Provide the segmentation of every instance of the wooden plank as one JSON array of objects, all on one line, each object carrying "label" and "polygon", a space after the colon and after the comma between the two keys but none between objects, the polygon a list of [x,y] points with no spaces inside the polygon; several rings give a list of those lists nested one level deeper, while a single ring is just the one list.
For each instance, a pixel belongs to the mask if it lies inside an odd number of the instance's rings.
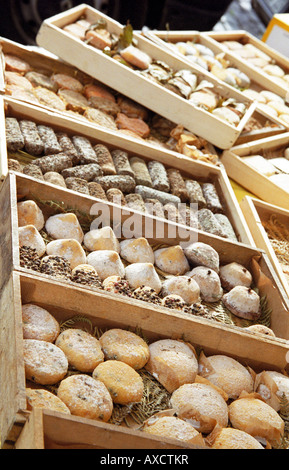
[{"label": "wooden plank", "polygon": [[247,196],[241,201],[240,205],[249,226],[256,245],[261,248],[267,253],[268,257],[286,292],[289,296],[289,287],[288,282],[284,274],[279,261],[271,243],[267,233],[263,225],[263,222],[267,222],[270,218],[272,216],[276,217],[278,221],[286,226],[289,226],[289,211],[268,203]]},{"label": "wooden plank", "polygon": [[1,385],[0,404],[0,441],[2,446],[7,438],[12,439],[11,430],[19,410],[26,408],[25,384],[25,374],[23,364],[23,349],[22,340],[23,336],[22,329],[22,319],[19,276],[14,275],[10,275],[9,280],[3,284],[1,282],[0,299],[0,320],[1,324],[0,333],[0,343],[1,347],[0,360],[0,381]]},{"label": "wooden plank", "polygon": [[14,449],[19,449],[40,450],[45,449],[44,444],[44,423],[43,414],[46,412],[39,407],[32,412],[28,414],[26,421],[20,434],[17,439],[14,443]]},{"label": "wooden plank", "polygon": [[228,176],[244,187],[256,196],[267,202],[285,209],[289,209],[289,201],[288,192],[279,187],[268,178],[259,173],[247,163],[242,157],[253,155],[262,155],[263,150],[274,150],[289,145],[289,133],[287,132],[278,136],[274,136],[263,139],[257,140],[253,142],[234,147],[228,151],[224,151],[221,156],[221,161],[224,165]]},{"label": "wooden plank", "polygon": [[[131,156],[138,156],[146,161],[155,160],[159,161],[167,167],[179,169],[183,176],[198,180],[202,182],[210,181],[215,184],[226,214],[232,225],[240,242],[248,244],[252,243],[251,235],[230,184],[225,171],[217,166],[202,162],[169,150],[160,148],[149,144],[143,141],[137,141],[126,136],[93,126],[88,123],[80,123],[69,117],[61,116],[47,110],[40,109],[32,105],[21,103],[5,96],[4,102],[7,116],[12,116],[18,119],[30,119],[40,124],[51,125],[54,129],[68,133],[68,135],[82,135],[88,138],[93,144],[102,143],[111,150],[116,148],[125,150]],[[2,155],[3,165],[7,165],[7,151]]]},{"label": "wooden plank", "polygon": [[98,422],[82,418],[69,416],[48,410],[35,409],[30,415],[18,440],[15,445],[15,449],[107,449],[113,450],[122,449],[204,449],[204,447],[182,443],[173,439],[164,439],[154,436],[145,435],[141,432]]},{"label": "wooden plank", "polygon": [[[210,142],[220,148],[225,149],[230,148],[238,137],[246,123],[255,110],[255,104],[236,90],[231,90],[218,80],[210,77],[210,82],[214,85],[214,89],[224,98],[232,97],[246,105],[247,111],[237,127],[228,124],[204,110],[193,106],[186,100],[160,85],[151,81],[122,64],[115,61],[102,52],[65,32],[62,28],[84,14],[89,16],[92,21],[96,21],[101,18],[106,21],[110,32],[119,35],[124,31],[122,25],[88,6],[81,5],[61,14],[57,15],[43,22],[36,39],[37,44],[54,53],[71,64],[78,67],[91,76],[138,102],[148,107],[159,114],[174,122],[179,121],[184,127],[202,137],[207,139],[207,129],[210,128]],[[208,75],[193,65],[189,66],[180,59],[168,53],[138,33],[133,33],[138,42],[138,48],[155,59],[165,62],[175,71],[182,70],[186,64],[186,69],[196,73],[199,79],[208,79]],[[94,67],[97,60],[98,67]],[[69,53],[73,49],[73,54]]]}]

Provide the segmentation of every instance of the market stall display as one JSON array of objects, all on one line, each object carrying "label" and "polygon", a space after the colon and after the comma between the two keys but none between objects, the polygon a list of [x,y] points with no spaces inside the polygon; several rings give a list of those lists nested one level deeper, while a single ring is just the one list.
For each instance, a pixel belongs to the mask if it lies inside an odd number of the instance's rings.
[{"label": "market stall display", "polygon": [[287,132],[280,135],[233,147],[228,151],[223,152],[221,159],[226,169],[228,175],[237,182],[241,184],[255,195],[265,201],[270,203],[287,209],[289,208],[288,189],[289,175],[287,165],[288,163],[286,150],[289,136]]},{"label": "market stall display", "polygon": [[[1,248],[0,287],[1,345],[0,444],[2,448],[29,449],[288,449],[289,349],[289,302],[287,250],[289,150],[287,91],[288,60],[246,32],[151,31],[135,32],[129,21],[124,26],[85,4],[43,21],[37,40],[48,54],[1,38],[0,109],[0,226]],[[239,204],[229,178],[265,201],[247,197]]]}]

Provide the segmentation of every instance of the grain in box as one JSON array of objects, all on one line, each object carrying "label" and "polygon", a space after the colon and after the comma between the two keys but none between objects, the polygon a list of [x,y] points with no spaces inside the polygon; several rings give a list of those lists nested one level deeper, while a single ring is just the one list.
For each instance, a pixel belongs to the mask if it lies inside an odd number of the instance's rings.
[{"label": "grain in box", "polygon": [[233,147],[229,150],[222,153],[221,160],[227,172],[228,176],[255,195],[264,201],[289,210],[289,174],[288,161],[286,157],[288,154],[287,148],[289,143],[289,132],[279,135],[257,140],[253,142]]},{"label": "grain in box", "polygon": [[[91,197],[111,201],[110,195],[116,189],[126,204],[127,209],[151,213],[152,198],[156,198],[158,212],[154,212],[156,217],[167,219],[179,224],[197,227],[197,218],[201,231],[206,231],[217,237],[231,238],[239,242],[249,244],[253,241],[225,171],[222,167],[202,162],[169,150],[153,146],[146,142],[137,140],[99,128],[95,128],[92,124],[75,120],[29,104],[25,104],[5,96],[2,111],[2,119],[6,119],[7,149],[3,148],[1,159],[3,178],[9,169],[23,175],[27,178],[38,178],[50,185],[61,184],[66,191],[78,191]],[[62,136],[67,136],[73,150],[77,153],[72,142],[74,135],[78,140],[84,139],[90,159],[86,160],[86,164],[76,162],[71,168],[71,159],[63,156],[63,152],[58,153],[61,149],[52,150],[50,145],[48,150],[54,157],[47,156],[43,149],[41,154],[33,155],[33,148],[39,136],[37,130],[42,127],[51,129],[53,134],[61,137],[58,141],[62,144]],[[177,174],[192,186],[197,189],[200,199],[193,198],[185,200],[174,193],[172,185],[169,190],[160,186],[161,180],[153,185],[147,167],[154,164],[163,170],[165,184],[169,180],[167,175]],[[10,135],[7,129],[24,121],[34,125],[34,139],[28,150],[23,145],[23,133],[16,132],[16,136]],[[48,160],[57,159],[58,154],[68,168],[57,167],[51,178],[51,168],[43,165]],[[207,204],[202,192],[209,189],[216,192],[217,198],[214,204],[209,199]],[[122,154],[122,159],[127,165],[119,167],[114,165],[114,152],[118,161],[118,154]],[[181,217],[182,210],[194,209],[191,220]],[[1,141],[5,148],[5,127],[2,126]],[[134,163],[138,163],[137,168],[141,167],[142,171],[139,177],[139,171],[133,172]],[[96,157],[101,150],[107,157],[106,167],[104,157]],[[113,173],[109,189],[107,185],[110,173]],[[79,173],[87,168],[90,170],[88,175]],[[80,177],[81,181],[71,178],[74,171],[76,177]],[[199,212],[195,211],[195,203],[199,204]],[[130,186],[126,189],[123,185],[128,181]],[[201,217],[205,215],[207,219],[202,222]],[[212,221],[211,227],[208,224],[208,219]],[[180,182],[176,191],[180,191]],[[224,229],[224,220],[228,228]]]},{"label": "grain in box", "polygon": [[[79,68],[91,76],[104,83],[173,122],[179,121],[185,128],[204,138],[210,128],[210,142],[221,149],[230,148],[239,136],[255,109],[255,103],[236,90],[229,88],[224,84],[193,65],[189,66],[176,57],[165,51],[138,33],[133,32],[133,38],[137,43],[137,47],[133,45],[131,33],[129,42],[127,40],[126,27],[84,4],[48,19],[43,22],[36,39],[38,44],[67,62]],[[86,40],[73,34],[68,28],[83,19],[90,24],[90,29]],[[97,48],[90,35],[95,36],[94,28],[98,29],[101,24],[103,35],[108,38],[110,46]],[[199,90],[208,87],[212,91],[209,108],[212,112],[205,110],[200,102]],[[124,43],[126,47],[121,46],[120,59],[110,57],[116,38],[119,46]],[[239,115],[233,116],[228,108],[228,99],[231,107],[236,105]],[[134,66],[128,65],[129,60],[135,64]],[[227,120],[229,113],[232,117]],[[185,84],[182,77],[185,76]]]},{"label": "grain in box", "polygon": [[257,199],[252,197],[246,196],[240,203],[243,212],[255,242],[255,245],[264,250],[267,254],[275,271],[279,277],[286,292],[289,293],[288,276],[288,259],[287,261],[288,251],[287,245],[289,238],[288,230],[289,218],[289,211]]},{"label": "grain in box", "polygon": [[[194,63],[226,83],[227,85],[237,89],[252,99],[256,100],[257,108],[255,112],[246,125],[243,131],[236,142],[236,145],[272,135],[279,134],[288,128],[289,116],[289,107],[286,105],[285,94],[280,95],[275,93],[274,83],[262,75],[262,81],[254,72],[251,67],[228,52],[224,52],[217,42],[212,40],[208,35],[199,32],[181,31],[170,32],[149,30],[144,32],[147,38],[155,42],[172,53],[181,56],[183,60],[189,64]],[[274,106],[275,101],[282,103],[278,114]]]},{"label": "grain in box", "polygon": [[289,88],[288,84],[289,62],[288,58],[248,32],[243,30],[237,30],[231,31],[217,32],[213,31],[202,33],[207,36],[214,42],[220,46],[224,52],[228,52],[248,67],[250,67],[260,82],[266,87],[266,83],[271,79],[272,89],[276,93],[287,99],[287,95]]}]

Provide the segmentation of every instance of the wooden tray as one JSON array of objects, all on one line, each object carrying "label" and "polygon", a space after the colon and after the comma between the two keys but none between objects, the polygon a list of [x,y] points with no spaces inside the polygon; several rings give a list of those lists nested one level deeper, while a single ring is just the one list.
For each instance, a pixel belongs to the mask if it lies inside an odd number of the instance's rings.
[{"label": "wooden tray", "polygon": [[[133,219],[135,226],[131,237],[145,236],[149,242],[153,246],[182,244],[184,246],[197,240],[212,246],[219,254],[220,264],[225,264],[236,261],[248,268],[252,273],[255,285],[259,289],[260,297],[267,299],[268,308],[271,312],[271,327],[278,338],[289,339],[288,311],[289,301],[280,282],[271,265],[265,252],[250,246],[236,243],[216,237],[165,221],[160,224],[160,219],[140,214],[137,219]],[[32,180],[16,174],[9,174],[4,183],[0,194],[2,207],[1,220],[1,237],[3,234],[2,258],[3,260],[1,278],[3,285],[8,281],[12,271],[31,273],[28,269],[20,266],[17,211],[17,201],[28,199],[34,199],[42,209],[46,217],[64,210],[75,212],[82,222],[85,231],[89,230],[91,222],[95,218],[92,214],[95,208],[95,199],[86,196],[56,188],[52,190],[52,186]],[[126,234],[118,229],[131,222],[131,211],[116,209],[112,204],[100,202],[96,205],[98,210],[108,210],[112,228],[117,231],[119,240]],[[153,311],[157,308],[169,314],[171,310],[162,307],[154,307],[141,301],[133,302],[130,297],[114,296],[112,298],[125,303],[128,312],[132,308],[136,310],[138,305],[149,311]],[[219,319],[215,321],[205,318],[200,320],[214,328],[219,328]],[[45,274],[33,271],[35,278],[52,279]],[[233,324],[225,325],[229,330],[237,328],[236,323],[244,326],[244,322],[233,322]],[[192,322],[198,324],[200,317],[190,316]],[[203,342],[206,337],[200,337],[198,341]],[[220,321],[222,330],[224,320]],[[71,283],[63,280],[64,284]],[[101,295],[105,295],[101,289]]]},{"label": "wooden tray", "polygon": [[[162,150],[143,141],[139,141],[101,128],[97,128],[89,123],[77,121],[68,117],[39,108],[32,105],[22,103],[7,97],[4,97],[2,106],[0,112],[6,109],[6,115],[34,120],[35,122],[48,125],[60,131],[66,132],[70,135],[82,135],[86,137],[94,143],[101,143],[105,145],[110,149],[118,148],[127,151],[129,155],[138,156],[146,160],[156,160],[162,162],[165,166],[179,169],[181,173],[189,177],[202,181],[212,181],[215,185],[221,201],[225,208],[225,212],[231,223],[238,239],[242,243],[251,244],[252,240],[250,232],[246,225],[245,220],[234,193],[224,168],[194,160],[178,153],[167,150]],[[4,127],[2,125],[0,133],[0,143],[2,142],[3,149],[1,154],[0,161],[1,167],[3,172],[2,177],[6,176],[8,169]]]},{"label": "wooden tray", "polygon": [[[193,106],[185,99],[144,77],[122,64],[115,61],[102,52],[67,33],[62,28],[66,25],[75,21],[81,16],[85,14],[94,22],[103,18],[107,23],[109,32],[119,35],[123,30],[123,25],[113,20],[94,9],[84,4],[48,19],[43,22],[36,39],[37,44],[55,54],[67,62],[79,68],[94,78],[129,97],[174,122],[179,121],[184,127],[202,137],[207,138],[207,129],[210,128],[210,135],[209,139],[212,144],[222,149],[230,148],[237,139],[243,128],[255,109],[255,105],[252,101],[247,99],[240,93],[227,87],[221,82],[210,77],[209,79],[221,96],[225,98],[231,97],[247,105],[247,111],[237,127],[228,124],[204,110]],[[200,79],[208,79],[208,74],[193,66],[189,66],[180,59],[165,51],[138,33],[134,33],[134,37],[138,42],[138,47],[153,58],[167,63],[172,69],[177,71],[185,68],[197,74]]]},{"label": "wooden tray", "polygon": [[114,450],[118,449],[123,450],[127,449],[131,450],[144,449],[151,450],[156,449],[160,450],[175,449],[206,449],[203,447],[191,444],[187,444],[171,439],[163,439],[153,435],[147,436],[142,432],[136,430],[134,431],[118,426],[107,424],[73,416],[63,414],[44,409],[36,408],[29,414],[19,437],[15,443],[6,442],[5,449],[12,448],[19,450],[24,449],[34,450],[69,449],[103,449]]},{"label": "wooden tray", "polygon": [[[258,49],[271,57],[273,63],[281,67],[287,75],[289,72],[289,59],[250,33],[244,30],[234,30],[232,31],[224,31],[218,32],[212,31],[201,33],[205,36],[209,38],[225,52],[229,49],[221,43],[224,41],[231,40],[238,41],[242,44],[251,44],[258,48]],[[287,86],[279,83],[272,77],[256,67],[248,63],[233,52],[229,54],[233,56],[249,70],[250,68],[255,74],[256,78],[258,78],[258,81],[261,85],[263,82],[265,89],[269,80],[271,83],[272,91],[274,91],[285,99],[287,99],[287,94],[289,90],[289,85]]]},{"label": "wooden tray", "polygon": [[[213,325],[201,318],[192,319],[175,311],[168,314],[161,308],[152,308],[149,304],[138,301],[129,302],[122,298],[117,299],[115,294],[101,293],[82,287],[74,286],[47,279],[28,273],[14,271],[7,282],[0,298],[2,316],[5,327],[1,331],[1,339],[4,349],[0,362],[3,385],[0,399],[1,409],[1,433],[2,445],[11,447],[18,437],[31,412],[27,411],[25,392],[25,377],[22,340],[21,305],[25,303],[34,303],[45,308],[60,321],[71,319],[77,315],[85,316],[91,323],[102,331],[112,327],[129,329],[136,332],[141,330],[145,337],[150,341],[167,338],[180,339],[189,342],[198,350],[203,350],[206,355],[223,354],[233,357],[257,372],[267,369],[280,371],[288,368],[288,341],[251,333],[240,328],[234,328],[219,324]],[[126,427],[102,424],[78,417],[60,417],[56,414],[59,424],[54,434],[48,433],[48,437],[57,444],[73,445],[77,443],[94,445],[99,432],[107,433],[112,432],[113,441],[106,442],[102,438],[98,443],[104,448],[135,446],[137,448],[175,448],[176,444],[169,441],[154,439],[144,442],[144,435]],[[31,445],[24,430],[23,440],[20,434],[20,445]],[[129,435],[134,440],[125,443]],[[74,432],[83,439],[75,439]],[[40,438],[44,432],[38,428]],[[92,437],[87,441],[87,431]],[[58,433],[63,425],[63,434]],[[29,436],[34,439],[35,433]]]},{"label": "wooden tray", "polygon": [[227,172],[228,176],[252,193],[264,201],[289,210],[289,193],[283,189],[280,188],[267,177],[262,175],[256,171],[245,162],[242,157],[261,154],[265,150],[273,150],[283,146],[289,145],[289,133],[287,132],[278,136],[274,136],[263,139],[257,140],[253,142],[233,147],[229,151],[224,151],[221,157],[221,161],[224,165]]},{"label": "wooden tray", "polygon": [[268,222],[273,219],[288,227],[289,227],[289,211],[276,206],[254,198],[247,196],[240,203],[241,207],[250,229],[256,245],[265,251],[267,254],[275,271],[279,277],[282,284],[288,296],[289,294],[289,286],[288,281],[283,271],[279,260],[275,252],[267,232],[263,224]]},{"label": "wooden tray", "polygon": [[[4,54],[9,54],[20,58],[29,63],[33,71],[39,71],[49,76],[55,73],[65,74],[76,78],[83,84],[89,83],[99,85],[103,88],[108,90],[115,96],[116,100],[120,97],[128,98],[102,84],[98,81],[84,73],[80,70],[62,61],[52,54],[45,50],[37,47],[33,49],[24,46],[8,39],[0,38],[0,57],[2,62],[4,62]],[[97,128],[101,127],[110,131],[115,128],[115,133],[123,135],[138,141],[143,140],[148,144],[155,146],[163,146],[163,142],[168,140],[169,136],[165,139],[161,136],[155,134],[153,127],[153,120],[160,116],[145,106],[143,111],[148,115],[144,122],[150,127],[150,134],[146,137],[137,136],[137,139],[124,130],[120,129],[116,122],[116,117],[113,121],[113,126],[109,123],[105,122],[102,126],[94,121],[85,117],[85,112],[94,108],[90,105],[85,111],[75,108],[75,112],[72,114],[67,104],[65,111],[61,111],[42,102],[35,103],[24,96],[17,95],[17,101],[21,101],[45,109],[54,113],[63,115],[86,123]],[[5,85],[5,65],[0,72],[0,83],[3,83],[2,93],[10,98],[15,99],[9,95]],[[208,146],[211,150],[212,154],[217,156],[220,152],[216,150],[212,144],[206,139]]]},{"label": "wooden tray", "polygon": [[[255,70],[244,62],[228,52],[224,52],[222,47],[208,35],[199,32],[181,31],[162,31],[148,30],[143,33],[149,39],[157,44],[161,47],[180,57],[189,65],[193,62],[183,54],[178,52],[170,46],[170,43],[183,42],[189,41],[206,46],[216,55],[221,54],[224,59],[228,62],[230,67],[236,68],[243,72],[250,78],[251,84],[249,88],[258,92],[265,90],[275,92],[275,85],[273,81],[262,74],[262,80],[256,75]],[[289,125],[277,117],[267,113],[258,106],[258,102],[256,102],[256,109],[252,117],[256,119],[260,124],[265,126],[260,129],[248,132],[243,130],[236,142],[235,145],[239,145],[244,142],[247,142],[270,136],[279,134],[288,129]],[[281,97],[285,100],[285,91]],[[214,76],[211,72],[207,72],[212,76]]]}]

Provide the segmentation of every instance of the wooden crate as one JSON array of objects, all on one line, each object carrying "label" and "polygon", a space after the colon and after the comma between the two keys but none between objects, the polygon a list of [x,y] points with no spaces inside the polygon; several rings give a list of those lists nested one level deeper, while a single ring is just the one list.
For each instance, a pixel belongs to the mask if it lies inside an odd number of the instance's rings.
[{"label": "wooden crate", "polygon": [[[139,214],[137,219],[133,219],[134,224],[133,233],[129,238],[142,236],[146,237],[152,246],[166,245],[170,246],[180,244],[184,246],[197,240],[212,246],[218,252],[221,264],[225,264],[235,261],[245,266],[252,272],[254,283],[259,290],[261,298],[267,298],[268,308],[272,311],[271,318],[272,328],[278,338],[289,339],[288,313],[289,301],[280,282],[271,265],[266,254],[261,250],[243,244],[230,241],[165,221],[160,224],[160,220],[147,215]],[[1,198],[2,211],[1,216],[1,235],[4,241],[1,247],[4,271],[2,275],[3,285],[8,281],[12,271],[31,273],[28,269],[20,266],[17,212],[17,200],[34,199],[47,217],[58,212],[57,208],[61,205],[62,210],[75,212],[86,228],[85,231],[89,229],[90,223],[94,219],[95,199],[60,189],[51,190],[51,185],[40,183],[16,174],[9,174],[2,187]],[[115,212],[115,207],[109,203],[98,202],[96,210],[108,210],[112,228],[117,231],[119,240],[125,236],[124,230],[118,228],[129,224],[132,220],[130,211],[119,208]],[[139,304],[143,310],[154,311],[153,307],[138,301],[134,302],[129,298],[114,297],[112,298],[125,303],[127,311],[131,308],[136,311]],[[201,319],[192,316],[193,323],[209,324],[212,329],[220,329],[218,323],[209,319]],[[45,274],[33,271],[36,278],[52,279]],[[230,331],[238,327],[234,324],[228,326]],[[199,338],[201,344],[207,336],[202,337],[202,331]],[[169,309],[158,307],[162,311],[169,313]]]},{"label": "wooden crate", "polygon": [[249,143],[233,147],[229,151],[224,151],[221,157],[221,161],[224,165],[227,172],[228,176],[252,193],[264,201],[281,207],[285,209],[289,209],[289,192],[279,187],[267,177],[257,172],[244,161],[242,157],[253,155],[262,155],[263,150],[274,150],[289,145],[289,133],[287,132],[278,136],[274,136]]},{"label": "wooden crate", "polygon": [[[232,40],[245,44],[249,43],[256,47],[262,52],[271,57],[273,63],[282,68],[287,75],[289,72],[289,59],[250,33],[244,30],[235,30],[231,31],[213,31],[203,32],[202,35],[206,36],[222,50],[228,53],[228,48],[221,43]],[[282,84],[269,75],[265,73],[260,69],[247,63],[235,53],[231,51],[230,54],[231,55],[246,68],[253,71],[260,84],[264,83],[265,89],[269,80],[271,83],[272,91],[280,95],[285,99],[287,98],[287,94],[289,90],[289,85],[287,86]]]},{"label": "wooden crate", "polygon": [[129,97],[174,122],[181,123],[184,127],[202,137],[206,138],[208,128],[210,128],[210,142],[220,148],[225,149],[230,148],[237,139],[248,120],[255,110],[255,104],[246,98],[239,92],[225,86],[225,84],[214,78],[192,65],[190,67],[180,59],[165,51],[138,33],[133,34],[138,43],[138,48],[156,60],[160,60],[168,64],[173,70],[177,71],[185,68],[192,71],[201,79],[208,79],[214,85],[214,89],[224,98],[231,97],[246,105],[247,110],[237,127],[224,122],[210,113],[197,107],[192,106],[189,101],[176,95],[159,84],[155,83],[128,67],[112,59],[99,50],[65,32],[62,27],[75,21],[84,14],[93,22],[103,18],[107,23],[109,32],[119,35],[123,32],[123,25],[113,20],[87,5],[81,5],[63,13],[55,16],[43,22],[36,39],[37,44],[50,51],[69,63],[79,68],[94,78]]},{"label": "wooden crate", "polygon": [[[3,105],[0,111],[5,108],[7,115],[20,119],[24,118],[34,120],[35,122],[48,125],[60,131],[66,132],[70,135],[82,135],[86,137],[94,143],[101,143],[105,145],[110,149],[118,148],[127,151],[129,155],[139,156],[147,161],[152,160],[156,160],[161,162],[167,167],[179,169],[184,176],[203,181],[212,181],[215,185],[221,201],[225,209],[225,213],[229,219],[233,227],[238,239],[241,243],[251,244],[252,240],[251,235],[239,206],[224,168],[198,161],[175,152],[160,148],[149,144],[145,142],[130,138],[126,136],[109,131],[103,128],[97,128],[91,124],[85,122],[81,122],[62,115],[27,104],[22,103],[4,96]],[[6,175],[8,170],[7,159],[7,149],[5,149],[5,130],[3,125],[0,132],[0,140],[3,144],[3,148],[0,159],[1,166],[3,170],[2,177]]]},{"label": "wooden crate", "polygon": [[289,285],[273,247],[269,237],[263,225],[263,223],[269,222],[272,217],[274,218],[287,227],[289,227],[289,211],[276,206],[254,198],[247,196],[240,203],[241,207],[250,229],[256,245],[265,251],[267,254],[275,271],[279,277],[282,284],[288,296],[289,294]]},{"label": "wooden crate", "polygon": [[[243,72],[250,78],[251,84],[249,88],[258,92],[265,90],[275,92],[275,85],[273,81],[262,74],[262,81],[255,73],[255,71],[244,62],[228,52],[224,52],[222,47],[208,36],[199,32],[181,31],[161,31],[149,30],[142,33],[149,39],[172,53],[178,55],[177,51],[170,46],[170,43],[183,42],[191,41],[191,42],[203,45],[212,50],[215,55],[222,54],[222,57],[228,62],[230,67],[236,68]],[[260,129],[249,131],[244,130],[240,135],[235,144],[236,145],[266,137],[279,134],[288,129],[288,124],[271,114],[266,112],[260,108],[256,101],[256,109],[252,117],[256,119],[263,127]],[[193,62],[180,52],[179,54],[189,65]],[[285,99],[286,97],[284,92],[281,97]],[[209,72],[212,76],[214,75]]]},{"label": "wooden crate", "polygon": [[[164,309],[139,301],[127,301],[124,297],[69,284],[62,283],[52,279],[46,279],[28,272],[14,271],[6,284],[4,295],[0,296],[1,313],[5,326],[1,331],[1,337],[4,353],[1,357],[0,366],[4,386],[0,397],[1,411],[1,436],[3,447],[12,447],[20,435],[19,446],[27,445],[27,436],[33,437],[33,434],[24,432],[23,441],[20,434],[30,414],[26,407],[25,388],[25,377],[22,340],[21,305],[27,303],[33,303],[45,308],[59,321],[66,321],[78,315],[83,316],[102,331],[113,327],[141,331],[150,342],[166,338],[181,339],[190,343],[198,350],[202,350],[206,355],[223,354],[233,357],[257,372],[267,369],[280,371],[288,368],[288,341],[261,335],[256,335],[241,328],[231,327],[217,323],[213,324],[200,317],[192,318],[173,310],[168,314]],[[144,436],[133,430],[107,424],[100,424],[89,420],[76,417],[59,417],[57,413],[55,419],[59,426],[58,431],[63,425],[63,434],[56,432],[47,435],[54,443],[70,445],[78,443],[95,445],[95,436],[100,432],[107,433],[112,431],[113,441],[99,440],[100,446],[112,448],[113,444],[127,448],[128,446],[156,448],[172,448],[170,442],[154,439],[144,442]],[[82,436],[81,440],[75,438],[73,429]],[[133,440],[124,444],[130,434]],[[91,433],[91,437],[87,442],[87,432]],[[38,428],[40,438],[43,434],[42,430]],[[279,325],[284,324],[279,316]],[[9,296],[9,302],[4,300]]]}]

